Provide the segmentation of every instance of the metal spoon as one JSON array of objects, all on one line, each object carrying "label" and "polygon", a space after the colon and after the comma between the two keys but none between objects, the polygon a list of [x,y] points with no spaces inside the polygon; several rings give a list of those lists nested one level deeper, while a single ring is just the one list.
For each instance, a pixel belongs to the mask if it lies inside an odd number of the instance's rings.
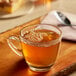
[{"label": "metal spoon", "polygon": [[57,11],[54,13],[56,17],[61,23],[62,24],[67,26],[71,26],[72,28],[76,29],[76,25],[72,25],[71,22],[65,15],[58,11]]}]

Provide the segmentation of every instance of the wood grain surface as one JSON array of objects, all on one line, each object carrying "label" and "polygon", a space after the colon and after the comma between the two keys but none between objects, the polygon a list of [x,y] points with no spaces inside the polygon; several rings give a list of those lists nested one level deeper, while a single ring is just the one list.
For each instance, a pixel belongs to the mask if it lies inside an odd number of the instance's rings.
[{"label": "wood grain surface", "polygon": [[8,31],[1,34],[0,35],[0,76],[51,76],[57,72],[58,72],[63,69],[69,66],[74,63],[76,63],[76,44],[75,42],[63,41],[61,42],[61,46],[60,51],[55,64],[54,65],[50,70],[49,72],[45,72],[39,73],[31,71],[28,67],[28,66],[25,61],[23,57],[21,57],[17,56],[14,52],[12,52],[7,43],[6,40],[9,36],[15,35],[17,36],[19,35],[19,31],[26,26],[35,24],[40,22],[40,19],[35,19],[37,20],[34,20],[28,23],[22,25],[13,29],[9,30]]}]

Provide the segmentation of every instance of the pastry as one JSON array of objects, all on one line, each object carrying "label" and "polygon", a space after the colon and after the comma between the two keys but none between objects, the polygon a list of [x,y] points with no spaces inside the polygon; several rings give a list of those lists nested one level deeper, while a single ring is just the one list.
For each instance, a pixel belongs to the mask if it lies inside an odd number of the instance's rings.
[{"label": "pastry", "polygon": [[0,0],[0,12],[3,11],[1,12],[12,13],[20,8],[23,3],[24,0]]}]

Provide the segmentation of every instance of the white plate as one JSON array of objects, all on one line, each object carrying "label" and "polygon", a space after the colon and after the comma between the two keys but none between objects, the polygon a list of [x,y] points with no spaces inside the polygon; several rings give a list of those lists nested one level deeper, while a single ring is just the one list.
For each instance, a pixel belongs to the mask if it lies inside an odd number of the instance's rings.
[{"label": "white plate", "polygon": [[0,19],[3,18],[11,18],[18,17],[31,13],[34,9],[34,4],[31,2],[26,2],[21,8],[13,13],[9,14],[1,12],[0,13]]}]

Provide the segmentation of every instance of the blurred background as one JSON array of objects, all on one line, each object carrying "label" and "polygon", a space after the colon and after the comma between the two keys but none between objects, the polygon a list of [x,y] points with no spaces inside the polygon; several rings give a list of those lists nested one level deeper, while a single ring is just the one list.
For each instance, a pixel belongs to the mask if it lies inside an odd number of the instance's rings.
[{"label": "blurred background", "polygon": [[[28,9],[27,7],[27,10],[25,5],[25,8],[22,9],[18,11],[11,14],[6,14],[4,15],[0,14],[0,21],[1,19],[0,24],[0,29],[1,27],[0,32],[0,33],[4,32],[15,27],[23,24],[37,18],[46,14],[47,12],[48,14],[48,10],[50,7],[50,11],[57,10],[64,12],[73,13],[71,14],[76,14],[76,6],[75,8],[76,4],[76,0],[44,0],[48,2],[48,3],[47,7],[48,5],[48,9],[45,8],[40,6],[40,2],[41,2],[42,4],[43,0],[38,0],[39,2],[39,4],[37,1],[36,5],[38,6],[33,9],[32,8],[32,12],[29,12],[28,11],[30,7],[31,8],[32,5],[28,4],[29,7]],[[35,1],[33,0],[27,0],[30,1]],[[51,1],[51,5],[49,2],[49,1]],[[20,17],[15,17],[17,16],[22,16]],[[27,15],[26,12],[28,12]]]},{"label": "blurred background", "polygon": [[68,12],[75,14],[76,14],[76,0],[54,0],[52,3],[51,10],[58,10]]}]

